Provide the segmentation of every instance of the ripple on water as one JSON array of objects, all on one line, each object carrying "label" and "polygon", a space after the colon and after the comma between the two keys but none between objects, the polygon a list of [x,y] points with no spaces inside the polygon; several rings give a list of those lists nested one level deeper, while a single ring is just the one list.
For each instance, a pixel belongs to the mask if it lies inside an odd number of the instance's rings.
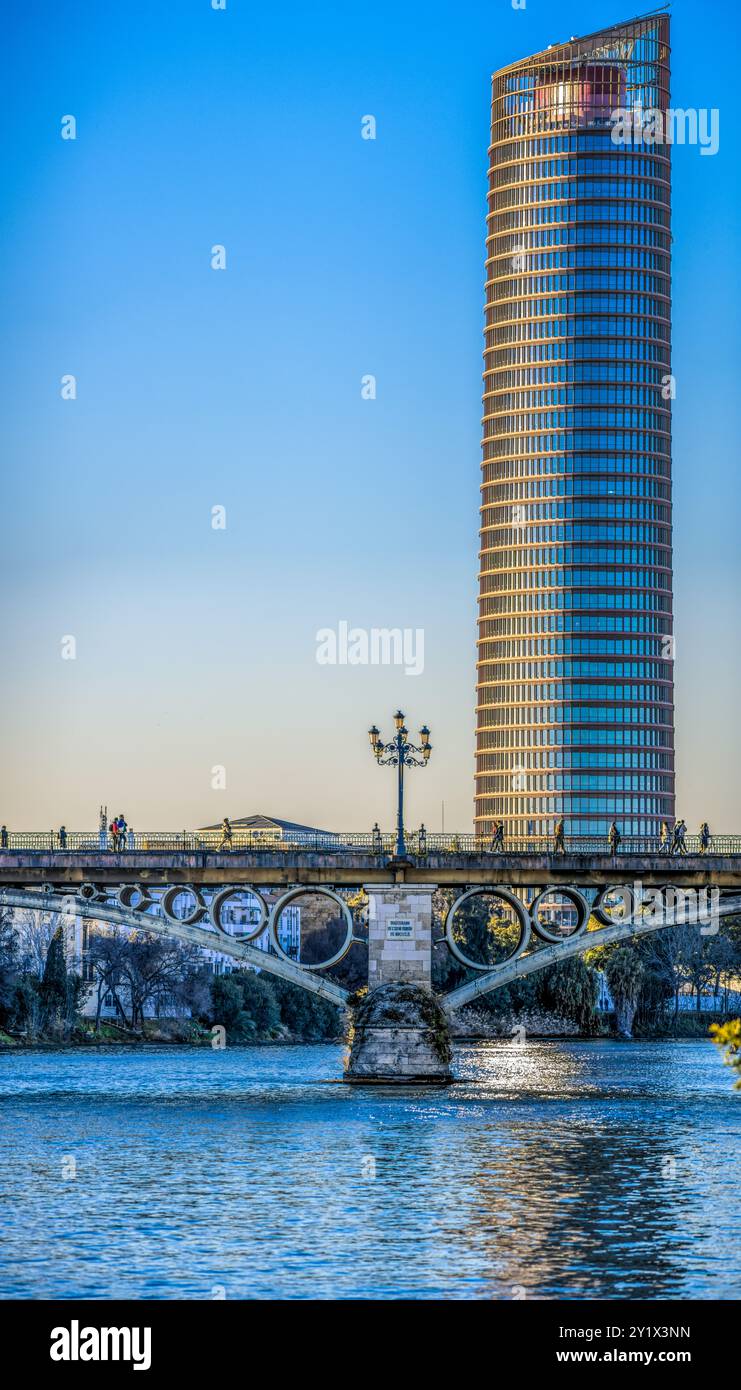
[{"label": "ripple on water", "polygon": [[460,1046],[456,1051],[458,1083],[447,1089],[378,1090],[331,1084],[341,1073],[341,1046],[204,1049],[164,1048],[4,1054],[0,1059],[0,1143],[13,1160],[0,1169],[4,1215],[0,1283],[5,1297],[211,1298],[219,1285],[229,1297],[510,1298],[518,1289],[535,1298],[735,1298],[740,1271],[738,1185],[739,1098],[711,1043],[637,1044],[565,1042]]}]

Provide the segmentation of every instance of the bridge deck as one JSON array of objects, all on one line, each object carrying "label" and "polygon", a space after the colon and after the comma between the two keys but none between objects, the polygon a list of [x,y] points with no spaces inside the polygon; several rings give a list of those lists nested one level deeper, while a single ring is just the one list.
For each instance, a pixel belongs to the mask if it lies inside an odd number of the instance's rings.
[{"label": "bridge deck", "polygon": [[0,885],[12,886],[69,886],[92,882],[103,885],[138,883],[154,885],[187,884],[195,886],[253,884],[257,886],[309,885],[350,887],[366,883],[416,883],[455,887],[482,885],[540,886],[559,883],[601,887],[608,883],[641,882],[648,886],[670,885],[741,888],[741,856],[724,854],[684,855],[621,853],[614,858],[607,853],[525,853],[503,854],[431,851],[403,864],[368,851],[350,848],[319,852],[289,849],[208,851],[135,850],[118,853],[106,850],[80,852],[7,850],[0,853]]}]

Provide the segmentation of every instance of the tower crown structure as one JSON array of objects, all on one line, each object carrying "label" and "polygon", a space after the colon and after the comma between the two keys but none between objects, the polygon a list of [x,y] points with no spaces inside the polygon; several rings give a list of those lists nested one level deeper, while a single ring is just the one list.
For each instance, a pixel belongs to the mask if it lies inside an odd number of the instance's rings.
[{"label": "tower crown structure", "polygon": [[511,837],[547,835],[561,815],[570,835],[604,835],[615,818],[624,834],[653,835],[674,813],[673,646],[671,497],[670,146],[657,139],[669,101],[669,17],[657,12],[529,56],[493,74],[487,237],[477,722],[476,827],[483,836],[503,820]]}]

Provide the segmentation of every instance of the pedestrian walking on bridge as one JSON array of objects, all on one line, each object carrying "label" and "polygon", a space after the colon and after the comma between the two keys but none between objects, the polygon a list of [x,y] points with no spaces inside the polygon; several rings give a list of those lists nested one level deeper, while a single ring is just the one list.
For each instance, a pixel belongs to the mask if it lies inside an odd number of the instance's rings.
[{"label": "pedestrian walking on bridge", "polygon": [[500,853],[504,851],[504,823],[500,821],[494,823],[491,843],[490,848],[492,853]]},{"label": "pedestrian walking on bridge", "polygon": [[67,834],[65,826],[63,824],[58,831],[58,838],[59,848],[64,851],[67,847]]},{"label": "pedestrian walking on bridge", "polygon": [[670,835],[668,823],[665,820],[661,822],[659,838],[659,852],[664,854],[669,852]]},{"label": "pedestrian walking on bridge", "polygon": [[554,830],[554,834],[553,853],[565,853],[565,823],[564,818],[562,815],[557,821]]},{"label": "pedestrian walking on bridge", "polygon": [[224,849],[231,850],[232,846],[232,828],[228,817],[225,817],[222,823],[221,831],[222,837],[219,847],[219,851]]},{"label": "pedestrian walking on bridge", "polygon": [[709,848],[711,839],[708,822],[703,822],[700,827],[699,836],[699,849],[701,854],[705,854]]},{"label": "pedestrian walking on bridge", "polygon": [[610,854],[614,857],[617,855],[619,846],[622,838],[619,830],[614,819],[609,828],[608,835],[608,842]]},{"label": "pedestrian walking on bridge", "polygon": [[672,854],[686,854],[686,824],[683,818],[675,824],[673,835],[671,850]]}]

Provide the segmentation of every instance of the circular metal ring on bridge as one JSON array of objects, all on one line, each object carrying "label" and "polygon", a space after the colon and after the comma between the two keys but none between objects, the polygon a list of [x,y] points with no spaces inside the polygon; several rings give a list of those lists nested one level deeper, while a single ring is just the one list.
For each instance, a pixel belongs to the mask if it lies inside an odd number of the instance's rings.
[{"label": "circular metal ring on bridge", "polygon": [[100,900],[104,900],[107,895],[105,890],[91,882],[84,882],[77,891],[75,895],[87,901]]},{"label": "circular metal ring on bridge", "polygon": [[[253,887],[249,885],[243,885],[238,887],[232,887],[221,890],[214,895],[207,909],[210,920],[215,929],[225,935],[233,936],[221,922],[221,911],[224,905],[232,898],[249,894],[255,899],[259,907],[260,915],[258,924],[248,932],[240,933],[240,941],[247,943],[261,935],[265,927],[268,916],[267,904],[259,892]],[[186,924],[190,924],[200,918],[186,919]],[[188,891],[197,892],[192,889]]]},{"label": "circular metal ring on bridge", "polygon": [[[298,964],[302,970],[317,971],[329,968],[343,959],[353,943],[353,915],[347,904],[335,891],[325,888],[313,888],[299,887],[288,891],[274,905],[270,913],[269,930],[271,944],[278,955],[293,964]],[[327,898],[338,905],[345,920],[346,928],[344,940],[336,953],[322,962],[311,964],[297,961],[284,950],[278,938],[278,928],[282,911],[299,897],[309,895]]]},{"label": "circular metal ring on bridge", "polygon": [[[529,910],[532,928],[541,939],[551,943],[560,943],[574,938],[585,930],[590,914],[589,906],[585,898],[577,889],[562,885],[555,885],[543,889],[530,904]],[[539,919],[538,912],[545,899],[554,894],[559,894],[568,900],[577,912],[577,925],[567,932],[552,929],[544,925]]]},{"label": "circular metal ring on bridge", "polygon": [[[628,885],[608,885],[598,893],[591,910],[593,915],[602,926],[613,926],[625,923],[633,917],[635,908],[634,897],[632,890]],[[620,901],[616,906],[623,906],[623,917],[618,917],[605,906],[606,899],[611,895],[617,895]]]},{"label": "circular metal ring on bridge", "polygon": [[[172,885],[163,893],[159,904],[164,916],[172,923],[184,925],[193,925],[202,920],[208,910],[204,901],[200,890],[190,885]],[[175,900],[184,894],[191,894],[195,902],[195,907],[191,912],[184,915],[178,914],[174,911]]]},{"label": "circular metal ring on bridge", "polygon": [[485,888],[475,887],[466,891],[457,898],[448,912],[445,927],[445,939],[451,952],[460,963],[474,970],[489,972],[506,961],[499,962],[494,965],[476,962],[467,956],[453,939],[453,924],[456,913],[463,903],[475,896],[489,896],[501,899],[513,910],[520,926],[520,935],[516,947],[505,960],[510,961],[520,956],[529,943],[531,932],[531,919],[522,901],[506,888]]},{"label": "circular metal ring on bridge", "polygon": [[138,884],[129,884],[121,887],[117,894],[118,903],[123,907],[138,912],[144,911],[152,904],[153,900],[147,889]]}]

